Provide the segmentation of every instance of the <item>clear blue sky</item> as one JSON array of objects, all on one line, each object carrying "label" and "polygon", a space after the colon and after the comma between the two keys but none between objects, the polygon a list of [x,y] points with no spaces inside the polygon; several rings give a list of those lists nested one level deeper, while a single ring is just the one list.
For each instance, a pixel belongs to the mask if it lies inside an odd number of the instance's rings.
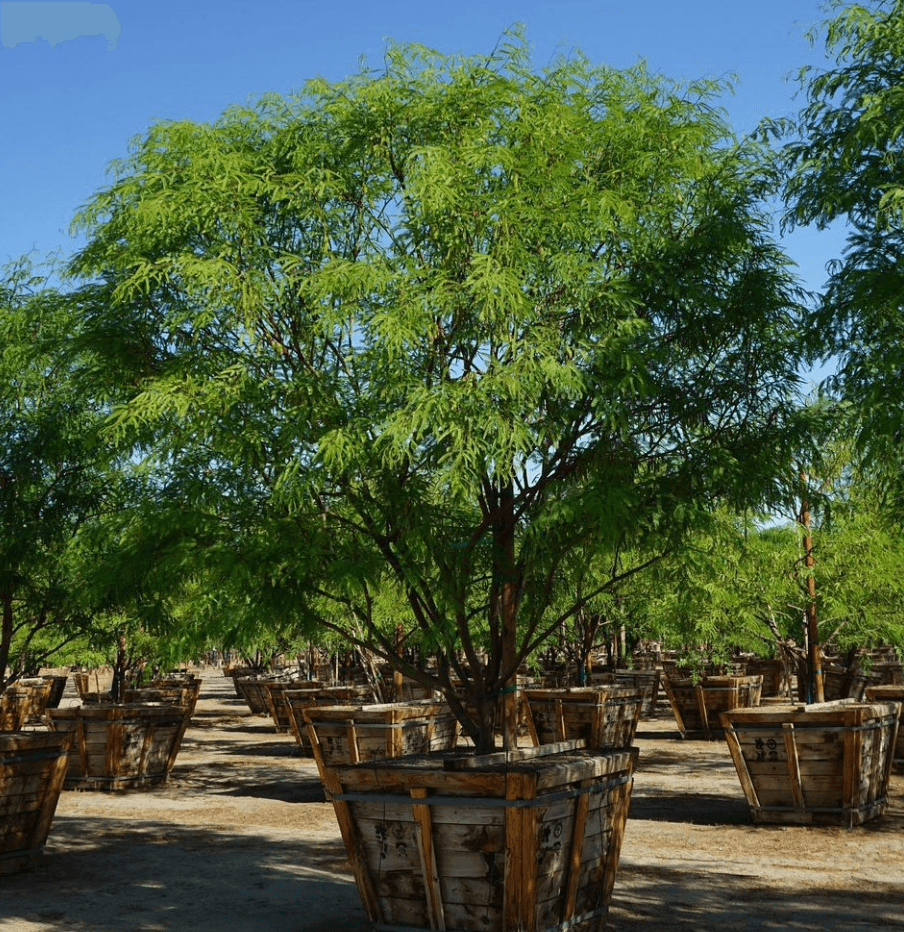
[{"label": "clear blue sky", "polygon": [[[67,232],[73,212],[106,181],[106,165],[126,153],[129,139],[157,119],[212,120],[228,105],[268,91],[288,92],[312,76],[338,79],[356,70],[361,56],[378,65],[387,39],[418,42],[446,51],[487,52],[507,27],[523,21],[540,66],[556,53],[578,48],[594,62],[623,67],[645,58],[652,68],[679,79],[737,74],[737,91],[724,102],[736,131],[748,132],[762,116],[793,113],[796,84],[787,77],[803,64],[825,65],[821,43],[812,48],[803,33],[825,19],[818,0],[531,0],[349,0],[247,0],[112,0],[109,5],[122,28],[111,51],[104,35],[85,36],[51,45],[43,39],[0,48],[0,124],[4,141],[0,150],[0,264],[33,249],[38,259],[55,251],[68,255],[77,245]],[[839,235],[795,234],[786,245],[811,288],[822,284],[824,264],[841,248]]]}]

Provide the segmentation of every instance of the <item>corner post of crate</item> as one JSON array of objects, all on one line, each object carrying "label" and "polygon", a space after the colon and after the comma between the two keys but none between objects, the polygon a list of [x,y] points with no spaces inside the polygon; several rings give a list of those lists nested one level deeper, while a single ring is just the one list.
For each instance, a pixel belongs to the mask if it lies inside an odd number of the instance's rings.
[{"label": "corner post of crate", "polygon": [[699,712],[704,731],[708,733],[710,730],[709,718],[703,688],[698,682],[695,686],[695,691],[697,702]]},{"label": "corner post of crate", "polygon": [[393,708],[390,713],[389,722],[390,726],[387,730],[386,738],[387,748],[387,756],[393,758],[401,756],[403,744],[402,741],[402,730],[404,722],[402,711],[397,708]]},{"label": "corner post of crate", "polygon": [[429,805],[416,803],[417,799],[426,799],[428,793],[426,788],[414,787],[409,790],[413,801],[412,806],[413,817],[418,827],[417,837],[428,910],[428,919],[431,929],[442,930],[446,929],[441,886],[436,864],[436,858],[433,840],[432,819]]},{"label": "corner post of crate", "polygon": [[862,716],[861,710],[856,709],[844,734],[843,789],[842,793],[843,805],[848,808],[852,817],[848,827],[853,827],[853,814],[858,804],[855,795],[862,758],[863,743]]},{"label": "corner post of crate", "polygon": [[[340,798],[343,794],[344,788],[339,775],[332,767],[321,766],[321,779],[333,806],[357,888],[369,920],[375,924],[382,921],[377,894],[367,866],[363,845],[359,838],[349,804]],[[313,727],[309,724],[309,734],[313,736]]]},{"label": "corner post of crate", "polygon": [[263,686],[263,691],[270,716],[274,723],[276,732],[279,732],[279,717],[273,692],[268,685]]},{"label": "corner post of crate", "polygon": [[566,729],[564,717],[563,704],[560,698],[554,699],[554,714],[556,741],[566,741]]},{"label": "corner post of crate", "polygon": [[142,745],[138,756],[137,767],[137,773],[141,774],[145,773],[145,764],[147,757],[148,751],[152,744],[153,739],[160,725],[156,722],[150,722],[144,730]]},{"label": "corner post of crate", "polygon": [[606,706],[604,701],[600,695],[596,704],[592,707],[591,712],[590,746],[596,748],[602,747],[605,728],[606,726]]},{"label": "corner post of crate", "polygon": [[668,699],[674,715],[678,729],[683,738],[686,738],[686,729],[681,712],[679,704],[676,699],[668,676],[666,676],[663,683],[666,693]]},{"label": "corner post of crate", "polygon": [[806,802],[802,785],[799,758],[794,723],[782,723],[782,728],[787,759],[787,768],[792,794],[794,808],[802,814],[806,811]]},{"label": "corner post of crate", "polygon": [[[530,877],[529,886],[524,885],[528,867],[532,870],[536,856],[536,836],[531,837],[530,828],[533,822],[534,810],[524,806],[508,805],[505,809],[505,868],[503,910],[503,932],[533,932],[533,927],[527,924],[534,918],[533,900],[536,890],[534,879]],[[534,798],[536,794],[536,783],[525,773],[512,771],[505,775],[506,801],[521,801]]]},{"label": "corner post of crate", "polygon": [[883,789],[889,786],[891,774],[895,760],[895,752],[901,727],[901,716],[904,711],[904,705],[898,703],[897,708],[897,714],[891,724],[889,729],[882,729],[881,734],[883,739],[887,738],[888,744],[887,757],[884,770],[881,776]]},{"label": "corner post of crate", "polygon": [[286,698],[287,716],[291,733],[300,747],[303,746],[303,742],[293,704]]},{"label": "corner post of crate", "polygon": [[185,711],[178,729],[176,740],[172,743],[167,763],[166,773],[169,773],[175,764],[176,757],[181,747],[182,741],[191,719],[191,712],[189,706]]},{"label": "corner post of crate", "polygon": [[738,736],[727,714],[721,713],[720,718],[723,727],[725,737],[745,796],[756,821],[755,815],[761,808],[757,793],[743,754]]},{"label": "corner post of crate", "polygon": [[529,737],[533,746],[540,747],[540,740],[530,703],[529,697],[525,696],[523,699],[525,716],[525,721]]},{"label": "corner post of crate", "polygon": [[79,714],[76,719],[76,727],[75,731],[76,741],[76,748],[81,764],[81,770],[84,774],[88,772],[88,759],[86,733],[84,721],[82,714]]},{"label": "corner post of crate", "polygon": [[349,758],[349,762],[353,764],[359,763],[360,759],[359,752],[358,738],[356,726],[354,720],[350,719],[346,721],[346,738],[348,746]]},{"label": "corner post of crate", "polygon": [[116,769],[115,761],[122,759],[125,733],[122,717],[123,710],[120,706],[113,713],[108,732],[108,739],[106,749],[106,765],[105,772],[114,773]]},{"label": "corner post of crate", "polygon": [[327,770],[320,741],[316,729],[304,712],[305,724],[305,728],[312,751],[313,756],[323,785],[327,789],[327,781],[326,774]]},{"label": "corner post of crate", "polygon": [[631,750],[631,760],[629,778],[620,785],[608,790],[607,808],[615,805],[617,801],[623,801],[623,805],[617,807],[617,819],[611,821],[611,835],[608,852],[605,861],[603,888],[605,898],[610,897],[615,884],[617,870],[621,855],[621,849],[626,827],[630,802],[633,789],[633,774],[636,769],[639,754],[639,750],[635,748]]},{"label": "corner post of crate", "polygon": [[577,799],[574,817],[574,822],[569,855],[567,880],[563,896],[561,916],[561,921],[563,925],[573,919],[580,876],[587,817],[589,808],[590,794],[588,787],[592,784],[592,780],[581,780],[578,786],[585,790]]}]

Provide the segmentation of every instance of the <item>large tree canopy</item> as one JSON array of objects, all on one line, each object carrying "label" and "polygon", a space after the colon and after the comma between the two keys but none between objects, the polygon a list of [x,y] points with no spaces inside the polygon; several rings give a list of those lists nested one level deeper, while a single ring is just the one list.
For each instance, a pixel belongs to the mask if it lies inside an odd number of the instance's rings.
[{"label": "large tree canopy", "polygon": [[759,502],[785,467],[797,381],[800,312],[796,283],[760,206],[776,179],[763,150],[735,141],[712,100],[723,88],[709,83],[677,85],[640,67],[618,72],[573,56],[536,72],[517,33],[486,57],[464,58],[391,45],[382,68],[336,83],[312,81],[293,97],[266,96],[253,106],[230,108],[215,124],[161,123],[135,141],[112,186],[96,195],[77,219],[88,240],[71,269],[87,279],[96,343],[136,389],[115,420],[121,432],[151,444],[167,484],[195,514],[199,564],[221,575],[214,613],[252,622],[256,613],[344,626],[392,657],[396,622],[438,656],[435,682],[452,698],[453,679],[467,682],[477,717],[455,706],[479,745],[486,746],[491,704],[522,658],[594,591],[575,596],[568,569],[576,552],[616,555],[638,541],[662,547],[716,501]]},{"label": "large tree canopy", "polygon": [[33,269],[28,261],[22,260],[6,268],[0,283],[0,610],[0,685],[45,661],[60,646],[84,632],[93,614],[84,593],[85,554],[80,535],[87,524],[94,521],[114,496],[116,485],[107,452],[99,434],[103,404],[77,376],[80,361],[64,349],[79,327],[78,309]]},{"label": "large tree canopy", "polygon": [[797,118],[777,125],[786,140],[788,222],[823,227],[836,222],[847,226],[847,243],[844,255],[832,264],[821,308],[812,332],[819,354],[840,357],[839,370],[831,385],[850,405],[855,432],[871,469],[881,468],[904,504],[904,414],[900,388],[904,372],[904,279],[900,263],[904,240],[904,1],[844,5],[827,25],[826,48],[837,64],[829,70],[806,69],[800,78],[807,99]]}]

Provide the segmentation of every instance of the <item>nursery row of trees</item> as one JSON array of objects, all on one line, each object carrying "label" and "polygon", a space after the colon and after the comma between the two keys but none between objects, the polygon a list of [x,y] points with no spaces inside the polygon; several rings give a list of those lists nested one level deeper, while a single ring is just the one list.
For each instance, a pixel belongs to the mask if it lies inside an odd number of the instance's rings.
[{"label": "nursery row of trees", "polygon": [[[814,514],[819,612],[836,643],[904,642],[900,601],[901,425],[901,166],[904,2],[841,8],[827,28],[835,70],[801,75],[806,102],[797,119],[765,123],[758,137],[737,140],[714,102],[726,87],[717,82],[676,83],[639,65],[621,72],[572,55],[538,71],[518,30],[486,56],[468,58],[391,44],[382,70],[229,109],[214,123],[165,122],[152,126],[74,220],[86,244],[66,262],[58,288],[22,260],[6,271],[0,308],[2,549],[0,671],[44,662],[50,649],[87,636],[96,645],[128,628],[179,656],[210,643],[235,646],[339,636],[391,658],[411,676],[444,690],[479,748],[490,745],[495,704],[519,665],[554,635],[578,645],[613,623],[675,643],[752,644],[800,634],[809,572],[794,519],[804,505]],[[850,241],[819,297],[804,292],[777,238],[770,206],[781,195],[787,224],[847,222]],[[819,400],[802,397],[801,367],[834,355],[841,366]],[[416,644],[434,660],[430,671],[407,664],[399,647]]]}]

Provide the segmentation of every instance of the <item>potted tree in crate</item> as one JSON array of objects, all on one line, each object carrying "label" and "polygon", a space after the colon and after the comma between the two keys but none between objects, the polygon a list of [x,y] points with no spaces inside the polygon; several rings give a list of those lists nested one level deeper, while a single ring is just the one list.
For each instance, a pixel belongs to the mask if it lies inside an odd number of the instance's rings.
[{"label": "potted tree in crate", "polygon": [[[537,72],[517,31],[485,58],[462,58],[391,44],[382,70],[335,84],[311,81],[299,96],[229,110],[213,125],[160,124],[137,142],[113,186],[99,193],[79,217],[88,243],[71,265],[74,273],[96,276],[93,322],[104,333],[127,328],[145,336],[150,360],[116,419],[120,431],[147,431],[184,507],[200,517],[193,565],[216,581],[209,607],[251,626],[259,615],[338,631],[446,698],[473,752],[339,766],[325,774],[369,917],[396,927],[461,929],[602,928],[611,891],[632,780],[633,752],[552,746],[516,749],[517,668],[597,592],[593,587],[574,597],[570,569],[578,555],[615,554],[618,580],[639,572],[721,499],[757,498],[786,446],[796,378],[797,290],[759,212],[764,177],[757,150],[735,145],[709,100],[723,88],[707,83],[678,86],[639,67],[621,73],[574,57]],[[410,661],[414,643],[431,665]],[[500,703],[504,747],[495,745]],[[466,802],[483,795],[470,818]]]},{"label": "potted tree in crate", "polygon": [[63,295],[48,286],[46,278],[23,260],[5,268],[0,287],[0,574],[0,810],[0,875],[32,867],[43,850],[62,786],[69,747],[68,736],[29,728],[28,719],[41,710],[30,705],[35,691],[19,682],[30,665],[39,666],[89,627],[93,608],[82,596],[78,578],[84,563],[79,531],[102,508],[107,457],[95,433],[100,414],[93,398],[81,392],[74,374],[83,357],[58,352],[61,342],[79,328],[79,316]]}]

